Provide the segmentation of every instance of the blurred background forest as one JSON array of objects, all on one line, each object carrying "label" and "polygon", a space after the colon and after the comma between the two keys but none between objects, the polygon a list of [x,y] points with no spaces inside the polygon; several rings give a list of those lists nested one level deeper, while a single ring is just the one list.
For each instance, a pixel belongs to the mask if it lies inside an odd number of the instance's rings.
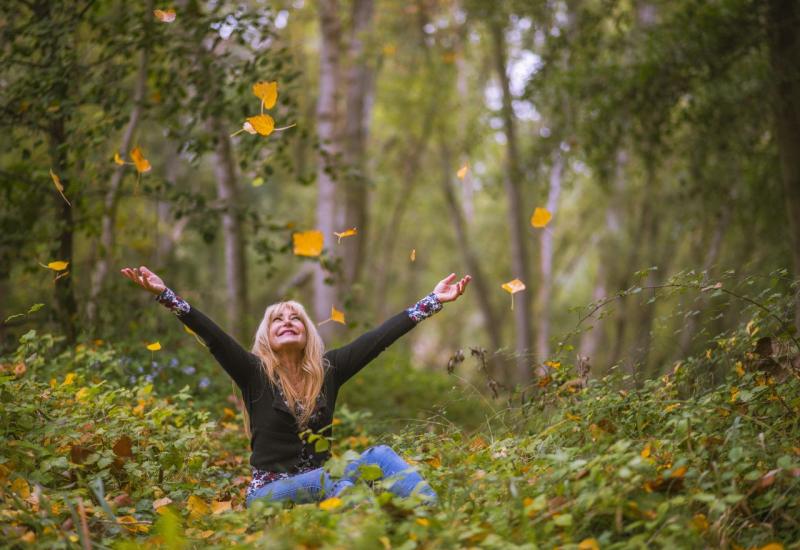
[{"label": "blurred background forest", "polygon": [[[345,313],[347,324],[321,326],[329,346],[344,342],[421,297],[450,271],[475,277],[466,297],[412,334],[400,352],[414,363],[442,371],[458,349],[485,347],[493,377],[506,387],[529,383],[558,353],[584,357],[600,375],[614,365],[649,377],[668,371],[676,359],[703,349],[709,336],[737,326],[744,303],[707,290],[719,282],[791,295],[800,265],[800,90],[796,2],[784,0],[563,0],[333,0],[174,2],[175,21],[158,20],[152,0],[125,3],[114,0],[19,0],[0,7],[0,125],[0,341],[7,350],[28,330],[52,331],[71,344],[112,345],[120,353],[151,358],[151,370],[121,371],[121,377],[170,376],[209,391],[228,382],[177,322],[117,273],[122,266],[148,265],[171,287],[248,345],[266,305],[279,299],[298,298],[319,322],[329,318],[332,305]],[[236,131],[260,109],[251,87],[258,81],[277,81],[278,101],[268,112],[282,129],[265,136]],[[296,256],[291,234],[314,228],[325,234],[325,250],[319,258]],[[529,220],[537,206],[554,216],[545,228],[533,228]],[[511,298],[500,286],[517,277],[528,287]],[[791,302],[777,313],[785,322],[797,318]],[[358,234],[338,241],[333,234],[353,227]],[[151,169],[131,163],[135,147]],[[159,356],[144,347],[155,340],[163,346]],[[69,262],[65,269],[46,269],[50,262]],[[660,287],[677,290],[657,300]]]}]

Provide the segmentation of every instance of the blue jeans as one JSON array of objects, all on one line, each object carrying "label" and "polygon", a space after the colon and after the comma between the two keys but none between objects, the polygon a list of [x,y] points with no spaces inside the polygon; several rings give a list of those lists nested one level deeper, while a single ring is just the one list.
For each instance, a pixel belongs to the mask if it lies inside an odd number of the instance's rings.
[{"label": "blue jeans", "polygon": [[393,493],[402,497],[410,496],[414,492],[425,497],[429,504],[437,501],[437,495],[426,481],[392,449],[384,444],[370,448],[363,452],[358,459],[349,462],[345,468],[343,477],[335,482],[324,469],[320,468],[271,482],[256,490],[247,499],[246,503],[248,507],[254,500],[263,498],[270,501],[281,501],[290,500],[296,503],[312,502],[339,495],[346,489],[353,486],[360,474],[358,467],[365,464],[373,464],[379,466],[383,474],[382,479],[396,479],[388,489]]}]

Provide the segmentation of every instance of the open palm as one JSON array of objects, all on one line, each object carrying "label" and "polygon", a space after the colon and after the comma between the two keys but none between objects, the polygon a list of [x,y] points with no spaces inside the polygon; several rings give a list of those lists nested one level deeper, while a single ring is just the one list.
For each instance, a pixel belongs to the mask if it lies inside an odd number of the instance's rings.
[{"label": "open palm", "polygon": [[471,279],[470,275],[465,276],[457,282],[454,282],[456,278],[456,273],[452,273],[437,284],[433,291],[437,298],[441,302],[448,302],[456,300],[464,291]]},{"label": "open palm", "polygon": [[124,276],[143,288],[154,294],[159,294],[164,291],[166,287],[161,278],[144,266],[137,268],[124,268],[120,270],[123,276]]}]

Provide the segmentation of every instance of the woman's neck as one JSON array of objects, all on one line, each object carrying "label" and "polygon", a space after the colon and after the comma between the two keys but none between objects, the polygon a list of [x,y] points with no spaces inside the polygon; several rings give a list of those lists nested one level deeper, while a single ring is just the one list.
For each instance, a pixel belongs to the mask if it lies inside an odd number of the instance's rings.
[{"label": "woman's neck", "polygon": [[282,350],[275,353],[281,368],[287,373],[292,380],[296,380],[302,375],[302,363],[303,355],[302,351],[294,350]]}]

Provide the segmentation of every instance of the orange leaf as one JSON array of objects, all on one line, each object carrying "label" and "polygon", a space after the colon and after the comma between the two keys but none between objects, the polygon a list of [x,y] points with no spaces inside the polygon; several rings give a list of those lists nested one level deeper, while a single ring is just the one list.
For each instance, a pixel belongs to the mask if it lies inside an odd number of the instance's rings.
[{"label": "orange leaf", "polygon": [[552,218],[552,215],[546,208],[536,207],[530,221],[531,225],[536,228],[544,228],[549,222]]},{"label": "orange leaf", "polygon": [[341,324],[345,324],[345,319],[344,312],[338,310],[334,307],[332,305],[331,310],[331,320],[335,322],[337,322]]},{"label": "orange leaf", "polygon": [[52,169],[50,169],[50,175],[53,182],[57,190],[67,204],[71,207],[71,204],[65,196],[64,193],[64,188],[60,179],[58,175],[54,173]]},{"label": "orange leaf", "polygon": [[687,470],[687,466],[681,466],[679,467],[673,471],[670,477],[677,479],[683,478]]},{"label": "orange leaf", "polygon": [[155,9],[153,12],[154,16],[161,22],[168,23],[175,21],[176,17],[176,13],[174,9],[160,10],[162,9]]},{"label": "orange leaf", "polygon": [[271,116],[265,114],[261,114],[252,117],[248,117],[247,121],[258,134],[265,136],[271,135],[275,127],[275,123]]},{"label": "orange leaf", "polygon": [[152,167],[150,163],[144,156],[140,148],[137,145],[130,153],[130,155],[135,164],[136,168],[139,173],[144,173],[150,171]]},{"label": "orange leaf", "polygon": [[649,443],[645,445],[645,446],[639,455],[643,458],[648,458],[651,454],[651,447]]},{"label": "orange leaf", "polygon": [[468,172],[468,163],[465,163],[457,172],[457,177],[462,180],[465,178]]},{"label": "orange leaf", "polygon": [[314,230],[302,232],[297,232],[293,234],[293,238],[294,254],[300,256],[307,256],[312,257],[319,256],[322,252],[324,240],[322,232]]},{"label": "orange leaf", "polygon": [[260,99],[261,99],[263,107],[270,110],[275,105],[278,95],[278,85],[276,81],[271,82],[265,81],[260,81],[252,86],[253,94]]},{"label": "orange leaf", "polygon": [[600,546],[596,538],[588,538],[581,541],[578,546],[578,550],[600,550]]},{"label": "orange leaf", "polygon": [[357,234],[357,230],[355,226],[352,228],[348,229],[340,233],[334,231],[334,235],[338,237],[338,243],[340,243],[342,238],[353,236]]}]

